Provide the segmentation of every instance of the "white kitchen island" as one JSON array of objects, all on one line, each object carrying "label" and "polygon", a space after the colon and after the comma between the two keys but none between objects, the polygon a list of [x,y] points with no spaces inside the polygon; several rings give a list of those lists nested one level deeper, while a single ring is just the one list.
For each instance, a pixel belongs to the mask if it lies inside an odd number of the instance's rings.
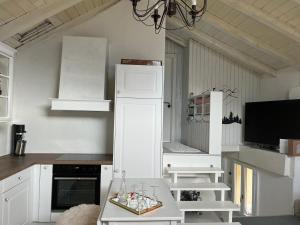
[{"label": "white kitchen island", "polygon": [[153,189],[155,189],[155,196],[162,202],[163,206],[153,211],[146,213],[142,215],[136,215],[109,202],[109,198],[113,197],[120,189],[121,179],[114,179],[111,186],[104,208],[102,208],[101,213],[98,219],[97,225],[135,225],[139,224],[144,225],[176,225],[182,218],[182,214],[179,210],[175,201],[171,194],[168,186],[163,179],[135,179],[126,179],[126,184],[127,192],[136,191],[141,190],[143,184],[145,192],[144,192],[146,196],[153,197],[154,192]]}]

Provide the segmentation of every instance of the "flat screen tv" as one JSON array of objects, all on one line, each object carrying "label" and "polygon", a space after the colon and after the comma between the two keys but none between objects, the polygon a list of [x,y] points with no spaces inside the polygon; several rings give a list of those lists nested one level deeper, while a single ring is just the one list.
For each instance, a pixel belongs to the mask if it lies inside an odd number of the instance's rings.
[{"label": "flat screen tv", "polygon": [[278,148],[280,139],[300,139],[300,100],[284,100],[280,101],[254,102],[246,103],[245,108],[245,118],[244,125],[245,123],[244,141],[249,144],[249,143],[261,145],[263,147],[268,148],[273,150]]}]

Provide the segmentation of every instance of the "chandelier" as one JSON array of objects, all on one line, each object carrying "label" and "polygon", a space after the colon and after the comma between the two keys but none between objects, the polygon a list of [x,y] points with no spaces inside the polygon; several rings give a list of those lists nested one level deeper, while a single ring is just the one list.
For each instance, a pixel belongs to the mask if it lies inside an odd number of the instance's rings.
[{"label": "chandelier", "polygon": [[[145,8],[139,8],[138,3],[142,0],[129,0],[132,2],[133,10],[133,15],[136,20],[143,23],[147,26],[154,26],[155,30],[155,33],[159,33],[162,29],[171,30],[175,30],[180,29],[186,27],[192,27],[200,20],[202,16],[205,12],[207,8],[207,0],[203,0],[202,7],[198,8],[197,5],[197,0],[147,0]],[[167,16],[171,17],[176,15],[177,13],[182,21],[182,26],[177,28],[172,29],[168,29],[164,26],[164,22]],[[147,19],[151,17],[154,20],[151,24]]]}]

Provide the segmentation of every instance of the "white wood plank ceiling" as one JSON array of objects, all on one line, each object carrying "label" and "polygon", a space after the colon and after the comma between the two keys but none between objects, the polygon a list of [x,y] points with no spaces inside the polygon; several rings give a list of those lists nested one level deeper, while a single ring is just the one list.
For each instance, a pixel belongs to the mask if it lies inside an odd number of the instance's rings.
[{"label": "white wood plank ceiling", "polygon": [[[183,45],[187,40],[191,38],[198,41],[247,66],[258,73],[274,75],[276,70],[291,66],[300,69],[300,0],[208,0],[208,10],[201,22],[198,23],[196,28],[191,30],[168,31],[166,36]],[[17,48],[26,44],[44,37],[58,31],[80,23],[90,18],[105,9],[121,0],[0,0],[0,40],[6,43],[12,47]],[[176,18],[168,19],[167,27],[171,27],[180,23]],[[197,0],[199,5],[204,0]]]},{"label": "white wood plank ceiling", "polygon": [[58,31],[80,23],[92,17],[121,0],[0,0],[0,40],[14,48],[18,48],[37,39],[39,39]]},{"label": "white wood plank ceiling", "polygon": [[[226,55],[259,73],[272,75],[276,74],[276,70],[291,66],[300,69],[300,0],[208,0],[208,10],[195,29],[189,30],[167,31],[169,36],[181,43],[191,38]],[[167,26],[171,28],[180,24],[179,20],[173,18],[168,20]],[[202,4],[202,0],[198,0],[199,4]]]}]

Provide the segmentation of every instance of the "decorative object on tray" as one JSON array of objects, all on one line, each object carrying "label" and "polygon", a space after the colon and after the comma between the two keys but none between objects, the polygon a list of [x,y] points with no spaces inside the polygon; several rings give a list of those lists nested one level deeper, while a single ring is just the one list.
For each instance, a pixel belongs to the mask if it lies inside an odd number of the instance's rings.
[{"label": "decorative object on tray", "polygon": [[121,64],[136,65],[145,65],[158,66],[162,66],[162,61],[160,60],[149,60],[133,59],[121,59]]},{"label": "decorative object on tray", "polygon": [[153,198],[151,198],[145,195],[145,191],[143,182],[141,185],[142,186],[140,191],[127,192],[126,183],[126,172],[124,169],[122,172],[122,179],[119,191],[115,196],[109,199],[110,202],[120,207],[138,215],[145,214],[143,213],[149,212],[162,206],[162,202],[157,200],[156,191],[156,186],[151,186],[153,190]]},{"label": "decorative object on tray", "polygon": [[[117,196],[110,198],[110,202],[137,215],[141,215],[148,212],[152,211],[162,206],[162,202],[151,198],[139,193],[135,192],[128,192],[125,197],[124,195],[120,200],[119,195],[118,193]],[[123,200],[126,199],[125,201]]]}]

